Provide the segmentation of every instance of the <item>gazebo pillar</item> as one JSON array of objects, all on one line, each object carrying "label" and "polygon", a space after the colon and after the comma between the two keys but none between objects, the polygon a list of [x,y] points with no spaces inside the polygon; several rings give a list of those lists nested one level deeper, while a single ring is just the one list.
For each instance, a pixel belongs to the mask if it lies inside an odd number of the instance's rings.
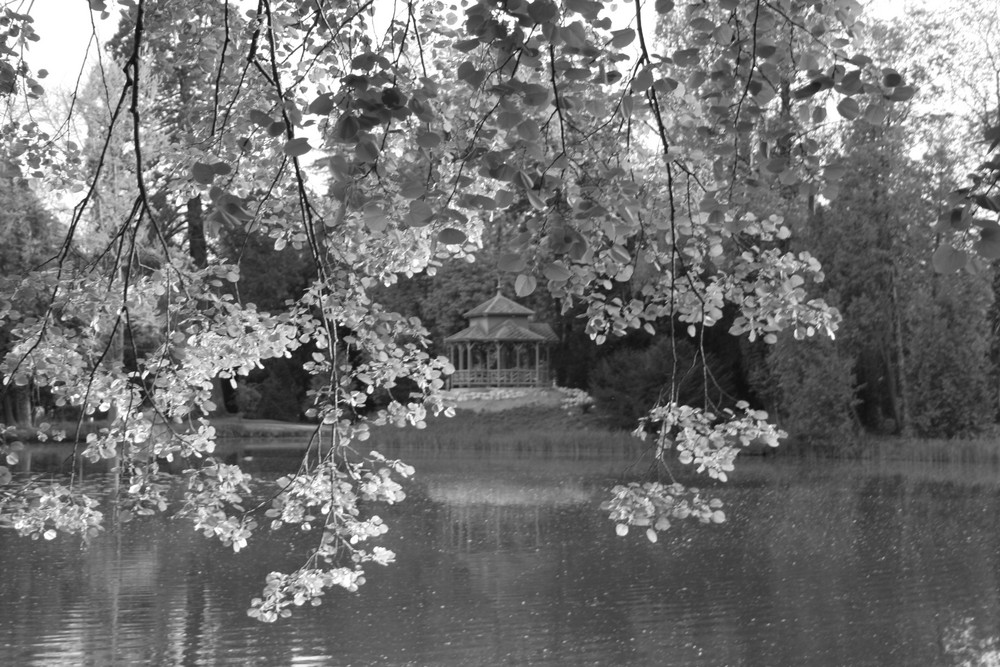
[{"label": "gazebo pillar", "polygon": [[534,368],[535,384],[536,386],[541,385],[540,364],[540,344],[536,342],[535,345],[535,361]]},{"label": "gazebo pillar", "polygon": [[495,344],[496,362],[495,378],[494,385],[497,386],[501,386],[501,371],[502,361],[501,348],[501,344],[498,340]]},{"label": "gazebo pillar", "polygon": [[551,380],[551,361],[550,357],[551,353],[551,349],[546,346],[544,355],[545,359],[546,376],[545,381],[547,382]]},{"label": "gazebo pillar", "polygon": [[[450,344],[448,346],[448,354],[449,360],[456,372],[458,371],[458,365],[456,364],[454,352],[454,346]],[[454,374],[446,379],[447,384],[446,388],[450,389],[453,385],[454,379]]]}]

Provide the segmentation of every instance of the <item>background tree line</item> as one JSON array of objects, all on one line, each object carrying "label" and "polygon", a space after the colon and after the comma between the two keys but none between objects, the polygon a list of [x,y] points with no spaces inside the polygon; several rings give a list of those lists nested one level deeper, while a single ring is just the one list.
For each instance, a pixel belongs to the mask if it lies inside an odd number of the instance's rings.
[{"label": "background tree line", "polygon": [[[653,333],[640,330],[596,347],[587,334],[582,306],[563,312],[549,293],[540,290],[522,299],[560,335],[551,359],[558,383],[590,390],[610,423],[626,427],[664,396],[664,385],[681,369],[681,395],[692,404],[726,407],[747,394],[796,436],[809,441],[848,442],[862,432],[951,437],[982,432],[996,421],[1000,392],[998,313],[995,294],[1000,282],[991,263],[960,273],[935,271],[930,260],[951,230],[942,201],[959,186],[971,139],[990,123],[990,96],[979,89],[986,76],[967,82],[954,75],[955,37],[947,27],[962,18],[917,13],[908,26],[873,25],[873,41],[905,65],[908,78],[931,94],[969,94],[968,112],[961,119],[923,112],[926,102],[900,105],[875,123],[823,131],[839,166],[837,193],[813,193],[783,184],[780,169],[761,185],[751,206],[761,214],[780,211],[792,226],[794,242],[778,241],[775,246],[809,249],[822,263],[826,279],[812,290],[841,311],[843,322],[836,340],[793,341],[789,332],[772,345],[735,339],[707,327],[691,336],[686,324],[668,319],[656,323]],[[177,175],[164,171],[155,202],[168,238],[186,248],[195,265],[204,266],[210,258],[241,266],[240,298],[272,311],[297,298],[316,274],[307,252],[293,244],[276,251],[272,237],[225,215],[206,216],[199,194],[167,196]],[[381,288],[379,298],[393,310],[419,317],[436,343],[464,326],[461,314],[500,288],[513,296],[515,275],[505,255],[527,229],[532,203],[521,196],[490,220],[473,263],[462,259],[432,261],[432,269]],[[174,42],[187,37],[164,30],[151,30],[156,86],[150,91],[162,142],[191,133],[213,95],[214,75],[196,60],[211,48],[177,52]],[[63,235],[32,190],[10,183],[0,191],[0,273],[12,280],[55,253]],[[295,420],[303,417],[310,375],[302,370],[304,350],[294,357],[269,360],[220,400],[226,411],[253,417]],[[122,148],[130,133],[124,126],[114,140],[85,245],[74,249],[77,262],[102,261],[98,249],[127,204],[119,192],[134,170]],[[101,154],[100,131],[111,111],[105,82],[94,74],[79,103],[85,127],[81,165],[92,165]],[[43,391],[22,386],[4,395],[4,416],[7,423],[30,423],[40,409],[59,417]],[[788,87],[769,122],[779,126],[800,113],[807,98]],[[125,57],[130,26],[125,22],[107,48],[120,59]],[[685,39],[685,25],[658,24],[659,39],[675,42]],[[192,31],[202,42],[222,39],[221,25]],[[978,22],[977,35],[987,42],[996,29],[995,18]],[[628,297],[634,280],[615,284],[607,294]],[[780,163],[787,148],[778,142],[769,159]],[[152,238],[147,245],[151,267],[158,262]],[[336,166],[331,164],[331,197],[336,197]],[[923,62],[927,38],[934,58]],[[159,15],[147,19],[155,29]]]}]

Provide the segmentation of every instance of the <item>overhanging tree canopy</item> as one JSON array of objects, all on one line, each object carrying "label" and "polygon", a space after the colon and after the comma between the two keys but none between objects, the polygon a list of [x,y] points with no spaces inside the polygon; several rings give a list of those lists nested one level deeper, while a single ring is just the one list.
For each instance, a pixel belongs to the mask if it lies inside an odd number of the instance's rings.
[{"label": "overhanging tree canopy", "polygon": [[[181,509],[199,529],[239,550],[258,526],[317,528],[317,546],[297,572],[273,574],[250,613],[267,621],[336,585],[357,589],[366,562],[388,563],[393,555],[366,542],[387,529],[378,517],[358,508],[361,500],[401,501],[403,494],[394,477],[412,472],[405,463],[351,454],[373,424],[421,425],[428,414],[447,410],[439,394],[452,365],[426,353],[427,335],[418,321],[387,312],[370,298],[369,289],[474,253],[497,211],[521,206],[521,230],[499,262],[523,297],[542,285],[567,308],[582,301],[594,341],[668,321],[695,336],[731,311],[730,333],[772,341],[781,329],[801,337],[834,332],[839,314],[805,292],[823,274],[813,256],[785,249],[790,230],[780,214],[788,202],[820,195],[838,171],[814,131],[832,108],[847,121],[876,124],[913,93],[899,73],[863,55],[854,40],[861,6],[853,0],[773,0],[610,5],[592,0],[481,0],[461,3],[409,2],[259,0],[255,3],[120,0],[121,29],[113,47],[125,80],[102,89],[107,114],[102,134],[89,137],[87,160],[57,132],[25,119],[6,124],[2,136],[6,169],[50,186],[79,192],[60,252],[0,302],[14,342],[1,367],[6,383],[45,386],[60,402],[111,415],[107,430],[77,444],[77,456],[123,460],[121,503],[140,514],[166,508],[156,460],[181,456],[196,460]],[[239,468],[213,460],[212,386],[306,345],[317,431],[298,475],[278,480],[268,508],[247,508],[248,478]],[[682,461],[723,480],[740,446],[760,438],[775,445],[779,432],[743,402],[739,414],[688,408],[672,400],[649,413],[659,460],[678,448]],[[317,278],[282,312],[264,313],[240,299],[237,268],[212,261],[211,242],[220,230],[269,236],[277,249],[291,245],[311,253]],[[92,533],[102,524],[95,502],[72,485],[4,489],[3,520],[25,534]],[[618,486],[607,506],[621,533],[631,524],[646,527],[651,540],[675,518],[722,519],[717,502],[673,483]],[[20,47],[34,38],[30,16],[4,9],[7,32],[0,56],[0,84],[8,102],[44,94]],[[75,258],[80,238],[96,227],[94,203],[112,178],[120,205],[103,249]],[[420,398],[360,416],[374,390],[412,380]],[[155,345],[123,363],[122,332],[142,327],[155,333]],[[43,292],[49,305],[41,317],[28,317],[19,304]],[[153,421],[173,426],[167,435],[152,435]],[[90,0],[95,13],[110,10],[104,0]]]}]

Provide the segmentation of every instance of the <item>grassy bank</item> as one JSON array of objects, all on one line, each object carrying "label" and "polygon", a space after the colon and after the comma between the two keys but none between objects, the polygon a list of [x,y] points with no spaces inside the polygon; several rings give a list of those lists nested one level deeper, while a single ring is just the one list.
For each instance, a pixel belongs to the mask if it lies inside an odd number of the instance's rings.
[{"label": "grassy bank", "polygon": [[[212,425],[216,428],[217,438],[307,438],[317,427],[312,424],[308,424],[263,420],[247,420],[237,417],[225,417],[211,420]],[[63,432],[68,440],[72,440],[79,429],[79,438],[84,441],[89,433],[97,433],[109,424],[103,420],[80,422],[51,422],[47,433]],[[20,440],[26,442],[39,442],[38,427],[16,426],[8,437],[8,440]]]},{"label": "grassy bank", "polygon": [[[592,415],[572,415],[553,405],[529,405],[500,411],[458,409],[454,418],[429,418],[426,429],[386,427],[374,428],[370,441],[361,446],[382,449],[389,453],[419,452],[438,455],[454,452],[503,455],[512,454],[582,458],[602,456],[633,460],[648,446],[626,432],[610,430]],[[1000,437],[948,440],[882,436],[861,438],[853,443],[817,445],[806,442],[786,442],[776,449],[764,452],[781,457],[804,456],[837,459],[861,459],[870,461],[971,464],[1000,466]],[[227,417],[212,420],[220,439],[304,440],[312,434],[316,425]],[[37,441],[37,429],[19,426],[8,440]],[[75,422],[53,423],[50,431],[62,430],[71,439],[77,427]],[[82,423],[81,439],[105,426],[104,421]]]},{"label": "grassy bank", "polygon": [[861,449],[863,458],[890,461],[907,461],[937,463],[960,463],[967,464],[1000,465],[1000,438],[952,439],[926,439],[895,437],[870,438]]},{"label": "grassy bank", "polygon": [[978,464],[990,466],[1000,466],[1000,436],[988,436],[956,439],[863,435],[849,442],[831,442],[817,443],[806,441],[785,441],[775,452],[778,456],[809,457],[849,460],[882,461],[888,462],[901,461],[920,463],[963,464]]},{"label": "grassy bank", "polygon": [[643,448],[643,443],[624,432],[606,430],[590,420],[571,416],[557,407],[541,406],[494,412],[477,412],[459,409],[454,418],[438,417],[429,419],[426,429],[382,427],[373,430],[371,444],[392,451],[419,451],[429,453],[456,451],[492,454],[534,454],[543,456],[562,455],[575,457],[598,456],[619,456],[626,459],[635,457]]}]

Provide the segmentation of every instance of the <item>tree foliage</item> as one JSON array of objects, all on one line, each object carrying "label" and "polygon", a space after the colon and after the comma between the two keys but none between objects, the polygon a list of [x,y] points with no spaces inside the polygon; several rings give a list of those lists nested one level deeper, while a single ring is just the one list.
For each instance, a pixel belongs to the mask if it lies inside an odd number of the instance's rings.
[{"label": "tree foliage", "polygon": [[[202,531],[239,551],[257,528],[315,530],[317,546],[294,573],[272,573],[250,613],[268,622],[338,586],[354,591],[364,580],[364,565],[391,562],[392,554],[368,543],[387,529],[368,501],[402,501],[398,478],[413,472],[406,464],[359,452],[372,424],[423,425],[428,413],[448,412],[440,393],[451,365],[427,352],[428,334],[418,319],[393,313],[373,299],[373,289],[474,254],[503,210],[518,211],[496,262],[522,297],[544,287],[566,312],[578,307],[595,342],[668,321],[691,333],[724,322],[731,334],[773,343],[785,329],[799,338],[834,332],[840,315],[805,289],[821,276],[819,262],[807,252],[786,250],[791,228],[773,208],[760,206],[762,192],[806,198],[821,192],[837,170],[812,132],[831,104],[845,120],[878,126],[890,105],[914,94],[900,74],[860,52],[854,28],[862,7],[854,0],[680,3],[658,0],[653,11],[586,0],[480,0],[468,3],[260,0],[245,13],[229,2],[118,1],[121,28],[111,48],[124,80],[106,91],[106,126],[91,135],[87,168],[81,171],[78,150],[52,150],[59,140],[30,122],[10,122],[1,134],[7,169],[20,168],[34,183],[80,190],[55,261],[26,277],[0,311],[12,328],[14,345],[1,367],[7,386],[35,382],[88,415],[108,411],[109,427],[76,445],[77,457],[122,460],[119,504],[138,514],[161,511],[169,504],[157,482],[158,460],[185,457],[192,461],[180,510]],[[246,375],[266,361],[306,350],[315,436],[297,474],[276,481],[266,509],[249,506],[250,476],[214,459],[213,382]],[[688,407],[669,400],[646,416],[658,462],[679,451],[681,460],[723,481],[739,448],[760,439],[774,445],[780,433],[743,402],[735,411]],[[268,312],[241,297],[239,265],[227,262],[217,243],[221,228],[242,230],[309,254],[314,278],[292,301]],[[70,485],[4,489],[2,519],[25,535],[91,534],[102,525],[96,502]],[[668,516],[720,520],[717,503],[672,485],[618,490],[610,510],[619,524],[669,526]],[[0,78],[6,97],[42,95],[38,79],[17,48],[34,38],[30,17],[4,9],[7,29]],[[92,219],[115,155],[127,157],[117,175],[119,206],[102,245],[78,265],[68,261]],[[155,344],[124,362],[121,333],[144,327],[156,332]],[[369,411],[370,397],[406,378],[413,392]],[[43,315],[30,318],[14,305],[41,291],[49,298]],[[95,13],[112,10],[104,0],[89,0]]]},{"label": "tree foliage", "polygon": [[913,294],[909,310],[912,331],[909,336],[907,371],[909,376],[911,416],[914,431],[922,435],[941,437],[965,436],[981,432],[994,421],[994,396],[990,389],[989,348],[989,309],[995,298],[986,276],[953,276],[939,276],[927,290]]},{"label": "tree foliage", "polygon": [[851,441],[857,430],[854,410],[856,386],[854,374],[854,360],[844,353],[843,346],[829,340],[794,341],[782,335],[768,353],[768,377],[773,395],[769,397],[776,406],[775,417],[797,442],[839,446]]},{"label": "tree foliage", "polygon": [[796,241],[814,249],[827,274],[820,293],[843,314],[836,341],[799,346],[776,345],[767,356],[769,373],[758,379],[758,386],[768,385],[780,422],[793,433],[809,440],[846,440],[858,425],[872,432],[939,437],[975,433],[993,418],[987,388],[991,374],[988,350],[992,334],[987,317],[993,300],[988,270],[939,275],[932,264],[944,236],[933,218],[941,203],[927,196],[928,184],[943,193],[949,189],[951,158],[931,151],[919,162],[908,155],[904,136],[913,122],[906,108],[895,109],[882,126],[845,134],[839,160],[846,173],[841,180],[842,194],[812,211]]},{"label": "tree foliage", "polygon": [[995,3],[973,0],[956,4],[948,13],[929,9],[913,13],[907,29],[895,31],[894,41],[903,43],[899,53],[913,64],[909,68],[919,80],[929,107],[910,127],[929,145],[928,154],[945,153],[953,155],[946,206],[939,212],[937,230],[943,239],[934,252],[934,268],[941,273],[952,274],[961,270],[982,271],[984,266],[1000,257],[1000,199],[997,186],[1000,168],[1000,58],[996,47],[1000,33],[1000,12]]}]

